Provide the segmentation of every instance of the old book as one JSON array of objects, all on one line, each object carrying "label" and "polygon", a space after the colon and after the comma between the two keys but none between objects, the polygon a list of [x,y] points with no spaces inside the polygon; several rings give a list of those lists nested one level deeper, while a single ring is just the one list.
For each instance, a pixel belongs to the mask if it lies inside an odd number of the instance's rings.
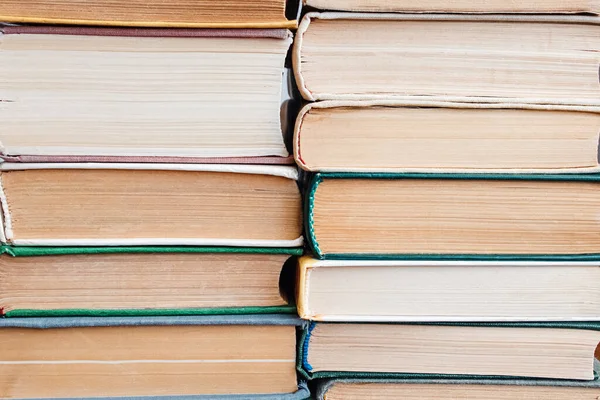
[{"label": "old book", "polygon": [[170,0],[166,2],[159,0],[129,0],[125,2],[117,2],[110,0],[38,0],[34,1],[4,0],[0,4],[0,21],[19,23],[35,23],[126,26],[160,27],[251,28],[296,27],[296,21],[286,19],[286,11],[293,15],[295,10],[286,10],[286,0]]},{"label": "old book", "polygon": [[0,310],[3,317],[55,316],[190,315],[296,313],[296,307],[290,304],[292,286],[291,277],[295,258],[290,257],[302,254],[302,249],[202,247],[18,247],[3,246],[0,258]]},{"label": "old book", "polygon": [[451,2],[444,0],[432,0],[417,2],[406,0],[304,0],[304,5],[319,9],[330,10],[374,12],[415,12],[472,13],[528,13],[539,14],[543,13],[558,14],[568,14],[581,13],[598,14],[600,10],[600,2],[596,0],[524,0],[516,1],[494,0],[455,0]]},{"label": "old book", "polygon": [[379,174],[324,173],[313,176],[307,196],[306,215],[308,238],[318,258],[388,258],[407,257],[427,260],[443,258],[539,259],[600,260],[600,224],[597,217],[597,211],[600,204],[599,176],[595,174],[527,174]]},{"label": "old book", "polygon": [[0,167],[1,195],[4,230],[4,242],[15,245],[67,246],[180,245],[256,247],[298,247],[302,242],[301,197],[296,181],[297,171],[294,167],[278,166],[184,164],[59,164],[18,164],[5,163]]},{"label": "old book", "polygon": [[0,320],[0,397],[5,398],[89,398],[157,396],[212,395],[245,395],[251,398],[263,399],[268,394],[280,394],[282,399],[299,400],[309,397],[305,387],[299,389],[295,370],[296,326],[302,322],[295,317],[282,315],[259,316],[150,317],[144,318],[8,318]]},{"label": "old book", "polygon": [[224,157],[227,163],[271,163],[288,161],[289,154],[284,143],[288,74],[283,65],[292,40],[288,30],[152,29],[0,26],[3,32],[0,55],[0,154],[10,161],[198,162],[213,163]]},{"label": "old book", "polygon": [[311,103],[304,107],[296,123],[294,146],[295,159],[301,168],[311,171],[386,172],[425,172],[429,171],[462,172],[598,172],[598,147],[600,135],[600,108],[515,104],[506,104],[381,101],[328,101]]},{"label": "old book", "polygon": [[298,314],[304,319],[320,321],[385,322],[424,321],[428,322],[477,321],[600,321],[600,262],[468,261],[317,260],[307,256],[300,259],[299,264],[297,291]]},{"label": "old book", "polygon": [[[536,379],[391,379],[387,380],[369,379],[360,380],[354,379],[338,379],[323,381],[318,384],[317,400],[361,400],[367,398],[375,400],[391,400],[395,399],[412,400],[435,400],[452,399],[475,400],[596,400],[600,395],[600,381],[597,376],[593,381],[556,380]],[[598,376],[598,365],[596,361],[595,368]]]},{"label": "old book", "polygon": [[299,353],[302,358],[299,366],[306,376],[312,379],[323,378],[387,378],[419,378],[516,377],[583,380],[594,380],[594,352],[600,340],[600,324],[592,322],[557,323],[491,323],[445,324],[441,323],[421,324],[312,323],[304,332]]},{"label": "old book", "polygon": [[600,33],[600,21],[599,17],[563,16],[540,16],[496,15],[488,16],[429,14],[308,13],[304,18],[297,32],[293,59],[297,83],[302,95],[308,100],[345,100],[398,98],[477,102],[507,101],[525,103],[583,105],[600,105],[599,66],[600,42],[596,39]]}]

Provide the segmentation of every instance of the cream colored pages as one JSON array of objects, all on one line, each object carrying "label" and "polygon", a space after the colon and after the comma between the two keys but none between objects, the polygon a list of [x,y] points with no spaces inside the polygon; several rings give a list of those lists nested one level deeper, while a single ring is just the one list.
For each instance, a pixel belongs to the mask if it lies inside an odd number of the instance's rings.
[{"label": "cream colored pages", "polygon": [[305,0],[305,5],[319,9],[328,10],[376,12],[438,12],[457,13],[461,12],[468,13],[531,13],[535,14],[546,13],[554,14],[591,13],[597,14],[600,10],[600,3],[596,0],[493,0],[429,0],[416,2],[409,0]]},{"label": "cream colored pages", "polygon": [[543,173],[589,173],[598,171],[598,147],[600,131],[600,108],[521,104],[454,103],[450,102],[377,100],[373,101],[324,101],[307,104],[301,111],[296,122],[294,138],[294,157],[300,167],[309,171],[332,172],[433,172],[458,173],[464,172]]},{"label": "cream colored pages", "polygon": [[600,105],[600,85],[598,77],[600,62],[600,44],[597,40],[600,30],[600,18],[592,17],[494,15],[490,16],[416,14],[333,13],[309,13],[303,18],[296,36],[293,59],[298,86],[304,98],[311,101],[323,100],[413,99],[475,102],[511,102],[541,104]]},{"label": "cream colored pages", "polygon": [[535,377],[540,378],[590,380],[594,379],[594,350],[600,340],[600,332],[580,329],[522,328],[457,326],[387,324],[347,324],[317,323],[312,331],[308,347],[307,363],[312,366],[312,372],[327,371],[410,373],[466,375]]},{"label": "cream colored pages", "polygon": [[425,321],[429,322],[502,321],[593,321],[600,319],[600,264],[596,262],[483,262],[448,261],[441,262],[317,260],[302,258],[300,262],[299,298],[297,302],[300,316],[305,319],[323,321],[388,322]]},{"label": "cream colored pages", "polygon": [[80,156],[246,157],[261,156],[288,156],[283,138],[280,114],[285,57],[292,41],[291,36],[284,40],[267,38],[229,38],[125,37],[36,34],[2,35],[0,47],[0,151],[5,155]]}]

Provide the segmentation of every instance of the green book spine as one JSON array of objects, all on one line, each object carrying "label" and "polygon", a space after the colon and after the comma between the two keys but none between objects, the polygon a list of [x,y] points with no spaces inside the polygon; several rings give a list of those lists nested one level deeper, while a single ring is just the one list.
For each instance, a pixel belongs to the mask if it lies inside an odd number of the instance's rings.
[{"label": "green book spine", "polygon": [[241,247],[212,247],[190,246],[127,246],[97,247],[42,247],[14,246],[2,245],[0,248],[0,254],[6,254],[17,257],[49,256],[62,255],[103,254],[128,253],[212,253],[253,254],[280,254],[294,256],[299,256],[303,254],[303,248],[263,248]]}]

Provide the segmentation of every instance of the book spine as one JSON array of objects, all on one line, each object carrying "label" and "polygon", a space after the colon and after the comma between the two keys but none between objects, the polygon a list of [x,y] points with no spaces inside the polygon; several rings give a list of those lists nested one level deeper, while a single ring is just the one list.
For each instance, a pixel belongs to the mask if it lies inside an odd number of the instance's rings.
[{"label": "book spine", "polygon": [[314,228],[314,202],[316,191],[323,178],[321,174],[315,174],[310,182],[308,186],[305,204],[306,226],[306,235],[309,246],[314,254],[320,259],[323,259],[323,254],[319,246]]}]

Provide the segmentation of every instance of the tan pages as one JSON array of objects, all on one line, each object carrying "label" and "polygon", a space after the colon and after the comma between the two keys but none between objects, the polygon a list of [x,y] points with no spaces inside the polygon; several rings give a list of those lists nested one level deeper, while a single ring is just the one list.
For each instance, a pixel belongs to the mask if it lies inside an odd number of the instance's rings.
[{"label": "tan pages", "polygon": [[302,245],[302,220],[300,192],[296,181],[298,173],[295,167],[278,166],[189,164],[80,164],[74,163],[56,164],[22,164],[5,163],[1,166],[3,233],[3,242],[15,245],[46,246],[171,245],[265,247],[296,247]]},{"label": "tan pages", "polygon": [[[13,257],[7,254],[0,255],[0,310],[3,316],[11,317],[31,313],[60,313],[64,310],[85,310],[90,313],[115,315],[133,310],[160,314],[172,309],[181,314],[192,309],[215,309],[247,307],[280,307],[289,304],[284,297],[287,282],[282,281],[283,266],[290,256],[286,254],[272,254],[232,253],[230,249],[223,249],[224,253],[187,253],[184,248],[177,248],[183,252],[105,253],[75,254]],[[152,248],[158,252],[162,248]]]},{"label": "tan pages", "polygon": [[[0,328],[0,392],[4,399],[47,398],[91,398],[152,396],[274,394],[295,392],[298,388],[295,368],[296,334],[294,326],[258,325],[199,325],[185,326],[172,325],[168,326],[107,326],[50,328],[46,329],[16,328]],[[149,318],[138,322],[151,324],[153,319]],[[73,322],[89,323],[90,319],[80,319]],[[125,317],[120,323],[128,323]]]},{"label": "tan pages", "polygon": [[[277,28],[281,27],[294,28],[297,22],[286,18],[286,0],[132,0],[120,1],[108,0],[3,0],[0,4],[0,21],[20,23],[130,26],[180,28]],[[290,15],[294,10],[288,10]]]},{"label": "tan pages", "polygon": [[582,256],[600,254],[600,222],[598,218],[600,195],[597,175],[566,175],[537,176],[532,180],[525,176],[487,177],[483,174],[459,176],[466,179],[444,179],[440,176],[363,176],[352,178],[330,178],[325,174],[316,177],[317,187],[309,197],[307,221],[311,244],[318,255],[386,255],[391,256],[427,254],[464,255],[519,255],[523,256],[544,255]]},{"label": "tan pages", "polygon": [[600,136],[600,108],[525,104],[455,103],[446,102],[377,100],[373,101],[327,101],[310,103],[303,108],[296,122],[294,140],[294,156],[299,166],[307,171],[320,172],[478,172],[533,173],[587,173],[599,171],[598,148]]},{"label": "tan pages", "polygon": [[519,0],[515,1],[499,0],[427,0],[423,1],[401,0],[304,0],[304,5],[325,10],[334,10],[360,12],[412,12],[475,13],[526,13],[539,14],[543,13],[558,14],[589,13],[597,15],[600,11],[600,2],[596,0]]},{"label": "tan pages", "polygon": [[409,99],[477,102],[511,102],[541,104],[600,105],[599,71],[600,67],[600,18],[587,16],[462,15],[452,14],[414,14],[332,13],[308,13],[303,19],[296,35],[293,60],[297,84],[305,100],[332,100]]}]

